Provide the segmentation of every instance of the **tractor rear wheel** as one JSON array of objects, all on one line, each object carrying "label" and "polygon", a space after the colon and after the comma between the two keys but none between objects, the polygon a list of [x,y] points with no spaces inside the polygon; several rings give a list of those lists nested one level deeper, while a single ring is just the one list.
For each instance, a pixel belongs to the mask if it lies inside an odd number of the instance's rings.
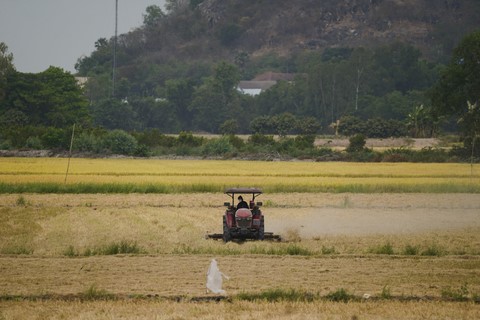
[{"label": "tractor rear wheel", "polygon": [[259,240],[263,241],[264,239],[264,219],[262,216],[261,221],[261,222],[258,233],[258,240]]},{"label": "tractor rear wheel", "polygon": [[226,221],[226,217],[224,215],[223,220],[223,241],[226,243],[232,240],[231,235]]}]

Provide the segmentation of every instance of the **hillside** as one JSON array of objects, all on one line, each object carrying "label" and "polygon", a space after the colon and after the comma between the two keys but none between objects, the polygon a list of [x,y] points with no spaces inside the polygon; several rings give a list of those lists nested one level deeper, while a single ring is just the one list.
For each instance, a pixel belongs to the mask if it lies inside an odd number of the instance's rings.
[{"label": "hillside", "polygon": [[369,46],[394,41],[410,42],[421,48],[424,53],[432,58],[437,57],[440,48],[449,52],[451,43],[459,40],[458,36],[464,34],[468,30],[479,26],[479,13],[478,2],[473,1],[383,0],[315,1],[308,0],[294,1],[231,1],[205,0],[198,7],[204,19],[216,21],[217,28],[227,28],[232,25],[238,26],[241,34],[232,46],[256,53],[272,50],[283,53],[291,52],[302,48],[319,50],[333,46]]},{"label": "hillside", "polygon": [[323,1],[305,0],[289,1],[227,0],[175,0],[165,15],[127,35],[121,37],[120,45],[125,47],[130,60],[154,60],[158,62],[178,58],[196,60],[215,60],[219,58],[234,58],[238,52],[245,52],[254,58],[272,52],[282,56],[288,56],[303,50],[321,50],[331,47],[370,47],[398,41],[412,44],[421,50],[424,57],[434,61],[446,61],[452,49],[465,34],[480,27],[480,4],[474,0],[346,0],[342,1],[330,0]]}]

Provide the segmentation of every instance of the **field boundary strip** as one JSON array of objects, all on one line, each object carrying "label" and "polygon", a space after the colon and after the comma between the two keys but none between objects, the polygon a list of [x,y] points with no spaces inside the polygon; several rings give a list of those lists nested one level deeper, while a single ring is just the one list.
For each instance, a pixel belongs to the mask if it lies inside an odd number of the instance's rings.
[{"label": "field boundary strip", "polygon": [[[347,302],[388,301],[411,302],[451,302],[480,304],[480,297],[474,298],[465,298],[457,299],[449,297],[432,296],[428,295],[423,296],[409,295],[383,297],[374,295],[360,296],[350,295],[344,299],[343,298],[337,299],[328,295],[321,296],[315,293],[303,292],[303,297],[298,297],[291,299],[287,297],[270,298],[262,298],[260,293],[244,293],[233,295],[211,295],[197,296],[175,295],[141,294],[113,294],[107,293],[96,296],[89,296],[83,293],[73,294],[51,294],[29,295],[0,295],[0,302],[11,301],[31,301],[35,302],[56,301],[71,302],[78,301],[82,302],[89,301],[166,301],[182,303],[214,302],[227,301],[225,302],[242,301],[256,301],[279,302],[284,301],[307,302],[327,301],[344,303]],[[244,298],[250,294],[253,298]]]}]

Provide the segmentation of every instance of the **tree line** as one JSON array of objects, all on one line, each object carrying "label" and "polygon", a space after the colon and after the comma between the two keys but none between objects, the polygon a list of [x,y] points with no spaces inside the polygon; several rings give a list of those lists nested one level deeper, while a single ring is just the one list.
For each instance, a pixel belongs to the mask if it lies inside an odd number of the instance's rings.
[{"label": "tree line", "polygon": [[[81,60],[77,66],[81,74],[90,78],[86,90],[92,110],[94,123],[108,128],[120,128],[125,130],[157,128],[163,132],[177,132],[185,130],[219,133],[225,122],[235,121],[238,133],[252,133],[251,121],[260,117],[272,117],[287,113],[299,118],[311,118],[317,121],[323,132],[331,132],[330,125],[346,115],[355,116],[364,120],[380,118],[405,121],[418,105],[430,105],[427,92],[438,79],[441,65],[422,61],[419,50],[407,44],[395,43],[373,49],[361,48],[333,48],[318,52],[305,52],[285,59],[271,54],[254,60],[245,55],[241,61],[211,63],[204,66],[202,71],[198,72],[199,65],[177,62],[174,66],[168,63],[147,65],[141,68],[149,71],[143,78],[139,72],[133,76],[129,75],[126,68],[119,67],[115,98],[110,96],[110,70],[96,75],[96,68],[89,69],[85,64],[101,66],[103,57],[98,59],[95,54],[101,52],[100,48],[87,59]],[[296,75],[293,82],[280,81],[273,87],[257,96],[244,95],[235,90],[240,79],[245,79],[245,73],[258,74],[267,70],[292,73]],[[434,127],[434,119],[423,120],[422,125]],[[168,79],[160,79],[165,72],[173,75]],[[154,83],[154,87],[145,90],[146,83]],[[152,69],[158,76],[158,81],[153,80]],[[105,42],[109,47],[111,42]]]},{"label": "tree line", "polygon": [[[270,54],[256,59],[243,55],[243,59],[206,64],[202,66],[179,61],[175,65],[163,64],[143,66],[162,75],[164,68],[170,68],[171,78],[155,82],[139,73],[131,77],[120,68],[118,86],[115,96],[111,96],[111,85],[109,72],[94,67],[111,62],[109,50],[113,40],[99,40],[95,51],[87,59],[81,59],[77,65],[80,75],[90,78],[84,88],[80,87],[73,75],[53,66],[37,74],[22,73],[15,70],[12,57],[4,43],[0,47],[0,119],[2,144],[20,138],[13,133],[19,128],[32,128],[32,132],[44,128],[40,136],[54,134],[51,128],[64,129],[75,123],[84,128],[118,129],[130,132],[157,131],[161,133],[204,132],[228,134],[249,133],[286,135],[291,134],[309,135],[338,132],[348,135],[360,133],[372,137],[403,136],[408,135],[416,137],[436,135],[442,127],[451,130],[461,129],[468,146],[478,145],[479,125],[480,68],[478,61],[480,50],[480,32],[473,32],[465,37],[455,49],[448,65],[435,64],[421,59],[421,53],[409,44],[395,43],[375,48],[332,48],[319,52],[311,51],[285,58]],[[247,67],[259,73],[266,70],[295,73],[297,78],[293,82],[282,81],[257,96],[243,95],[237,89],[237,84],[245,74]],[[152,91],[144,91],[146,83],[155,83]],[[128,48],[119,46],[120,53]]]}]

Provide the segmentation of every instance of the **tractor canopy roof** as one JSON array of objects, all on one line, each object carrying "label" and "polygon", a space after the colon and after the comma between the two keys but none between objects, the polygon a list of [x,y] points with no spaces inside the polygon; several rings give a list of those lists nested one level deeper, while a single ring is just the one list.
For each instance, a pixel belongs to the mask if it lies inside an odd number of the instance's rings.
[{"label": "tractor canopy roof", "polygon": [[262,194],[262,190],[257,188],[245,188],[241,187],[243,188],[230,188],[225,190],[225,194],[231,195],[236,194],[252,194],[257,195]]}]

